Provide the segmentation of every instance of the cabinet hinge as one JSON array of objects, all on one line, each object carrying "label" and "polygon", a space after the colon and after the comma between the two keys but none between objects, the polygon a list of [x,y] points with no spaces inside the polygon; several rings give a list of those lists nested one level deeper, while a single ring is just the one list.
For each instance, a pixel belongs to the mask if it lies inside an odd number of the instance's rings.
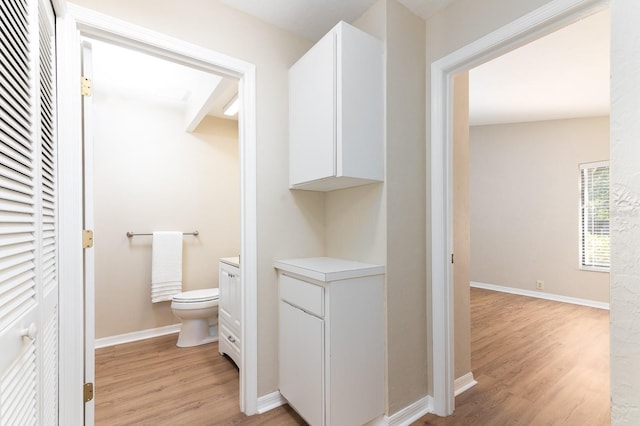
[{"label": "cabinet hinge", "polygon": [[85,403],[90,401],[93,399],[94,395],[94,388],[93,383],[85,383],[83,387],[83,398]]},{"label": "cabinet hinge", "polygon": [[92,83],[91,79],[85,77],[81,77],[81,95],[84,96],[91,96],[92,94]]},{"label": "cabinet hinge", "polygon": [[451,264],[454,264],[454,255],[452,252],[451,257]]},{"label": "cabinet hinge", "polygon": [[82,247],[85,248],[89,248],[93,247],[93,240],[94,236],[92,230],[83,230],[82,233]]}]

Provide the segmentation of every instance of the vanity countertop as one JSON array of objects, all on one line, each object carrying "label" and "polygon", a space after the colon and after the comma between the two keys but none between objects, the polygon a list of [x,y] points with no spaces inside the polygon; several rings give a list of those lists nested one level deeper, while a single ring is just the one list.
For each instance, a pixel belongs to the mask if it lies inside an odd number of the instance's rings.
[{"label": "vanity countertop", "polygon": [[220,258],[219,260],[222,262],[232,266],[237,267],[239,268],[239,264],[240,260],[239,261],[239,256],[236,256],[234,257]]}]

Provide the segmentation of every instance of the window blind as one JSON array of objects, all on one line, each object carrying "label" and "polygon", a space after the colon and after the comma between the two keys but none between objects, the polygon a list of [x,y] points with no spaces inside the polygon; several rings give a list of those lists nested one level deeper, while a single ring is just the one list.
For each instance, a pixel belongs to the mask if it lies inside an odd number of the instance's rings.
[{"label": "window blind", "polygon": [[608,269],[610,265],[609,213],[609,162],[585,163],[580,166],[581,178],[581,266],[589,268],[599,268]]}]

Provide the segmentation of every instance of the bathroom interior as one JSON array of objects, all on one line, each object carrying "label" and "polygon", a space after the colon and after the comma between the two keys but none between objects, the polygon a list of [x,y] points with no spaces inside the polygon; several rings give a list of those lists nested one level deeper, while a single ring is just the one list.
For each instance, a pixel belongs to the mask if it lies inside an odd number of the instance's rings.
[{"label": "bathroom interior", "polygon": [[[89,39],[92,60],[93,184],[95,235],[95,349],[170,333],[182,340],[181,346],[190,346],[218,340],[218,299],[219,276],[239,282],[237,273],[240,249],[240,185],[237,111],[231,110],[238,91],[237,81],[100,41]],[[172,302],[173,293],[152,304],[152,282],[177,272],[153,270],[152,261],[160,250],[161,236],[152,234],[159,231],[180,232],[179,254],[182,258],[179,289],[191,296],[179,303]],[[184,328],[185,319],[179,308],[191,315],[198,311],[189,331]],[[240,363],[232,348],[227,348],[228,362]],[[207,325],[203,337],[202,322]],[[152,254],[155,239],[156,255]]]}]

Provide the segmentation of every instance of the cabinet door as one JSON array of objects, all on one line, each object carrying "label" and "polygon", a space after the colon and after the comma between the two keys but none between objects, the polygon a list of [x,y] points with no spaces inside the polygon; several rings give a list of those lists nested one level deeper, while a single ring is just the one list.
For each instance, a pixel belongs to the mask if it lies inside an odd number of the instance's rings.
[{"label": "cabinet door", "polygon": [[289,153],[290,185],[293,187],[298,184],[334,176],[336,172],[335,134],[336,128],[335,97],[335,58],[336,42],[335,33],[331,32],[324,37],[289,70]]},{"label": "cabinet door", "polygon": [[381,43],[370,35],[343,22],[340,26],[341,34],[338,50],[340,68],[337,74],[337,98],[339,114],[337,124],[337,176],[345,176],[380,181],[384,180],[384,83],[383,48]]},{"label": "cabinet door", "polygon": [[324,321],[286,303],[280,300],[280,313],[279,372],[280,392],[288,401],[291,406],[312,426],[324,424]]},{"label": "cabinet door", "polygon": [[229,276],[230,298],[230,303],[231,325],[235,332],[238,333],[240,332],[240,312],[241,308],[240,303],[240,279],[239,272],[235,272]]},{"label": "cabinet door", "polygon": [[230,301],[231,302],[230,286],[230,282],[231,278],[229,273],[223,265],[222,262],[219,267],[219,289],[220,293],[219,298],[219,320],[226,321],[230,324],[231,322]]}]

